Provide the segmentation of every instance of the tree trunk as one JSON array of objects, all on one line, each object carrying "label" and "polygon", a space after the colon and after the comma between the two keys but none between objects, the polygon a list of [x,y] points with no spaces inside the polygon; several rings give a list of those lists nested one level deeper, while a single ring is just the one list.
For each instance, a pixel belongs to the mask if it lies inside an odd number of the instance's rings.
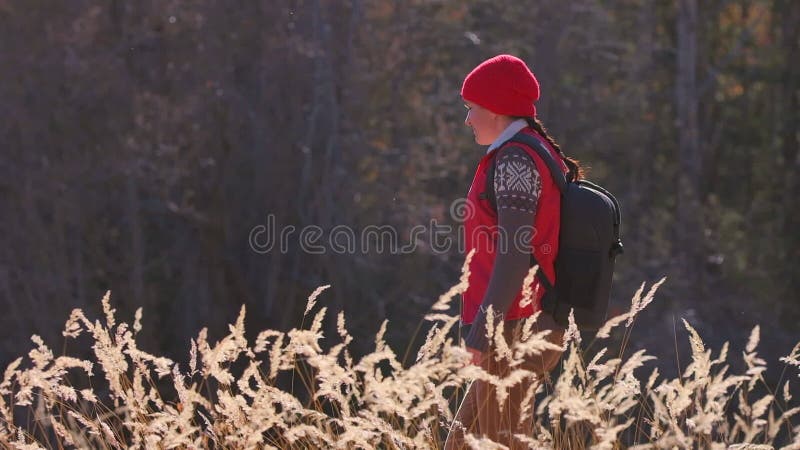
[{"label": "tree trunk", "polygon": [[[646,211],[643,207],[652,196],[653,164],[653,156],[652,151],[658,143],[658,137],[657,120],[639,127],[635,140],[640,143],[630,147],[632,153],[631,162],[632,166],[629,175],[630,211]],[[634,58],[629,80],[630,86],[640,86],[647,82],[653,62],[655,23],[655,6],[652,1],[648,0],[641,3],[638,13],[637,20],[639,27],[642,31]],[[629,239],[633,242],[644,242],[648,237],[645,227],[647,219],[645,214],[633,214],[623,226],[624,239]],[[639,117],[644,117],[648,114],[655,114],[652,94],[646,90],[636,92],[641,96],[636,108],[633,112]],[[641,267],[645,259],[652,256],[649,252],[639,251],[632,251],[634,259],[631,264],[637,267]]]},{"label": "tree trunk", "polygon": [[697,36],[698,12],[696,0],[679,0],[678,7],[677,30],[678,37],[676,91],[678,150],[678,174],[676,224],[676,237],[678,274],[685,284],[683,287],[692,288],[690,292],[699,293],[695,287],[701,287],[704,249],[703,244],[703,213],[700,180],[702,172],[702,156],[699,137],[697,76]]},{"label": "tree trunk", "polygon": [[800,47],[800,2],[792,0],[781,1],[782,33],[782,45],[786,62],[781,90],[783,99],[785,99],[781,137],[784,166],[781,172],[783,176],[783,208],[784,213],[783,232],[786,240],[784,264],[787,270],[786,279],[788,280],[787,293],[796,293],[800,286],[800,271],[797,261],[800,256],[800,238],[797,233],[800,228],[800,212],[797,206],[797,200],[800,196],[800,183],[797,176],[800,171],[800,157],[798,137],[800,130]]}]

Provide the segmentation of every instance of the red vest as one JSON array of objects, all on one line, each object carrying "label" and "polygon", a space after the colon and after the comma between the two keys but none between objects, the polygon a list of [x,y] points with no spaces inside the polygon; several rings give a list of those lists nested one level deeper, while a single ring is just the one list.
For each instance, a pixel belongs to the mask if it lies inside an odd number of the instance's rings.
[{"label": "red vest", "polygon": [[[524,149],[534,161],[541,178],[541,192],[538,201],[533,225],[535,233],[532,239],[534,254],[543,272],[552,283],[556,283],[554,265],[558,250],[560,217],[560,193],[546,165],[534,150],[523,144],[517,143],[507,143],[493,150],[483,157],[478,166],[467,196],[467,202],[471,206],[465,220],[465,240],[467,253],[476,248],[470,265],[469,288],[463,293],[462,322],[468,324],[473,322],[488,286],[494,263],[497,246],[497,215],[485,195],[487,172],[498,151],[508,145],[518,146]],[[506,320],[528,317],[541,308],[541,299],[544,294],[544,286],[537,289],[537,293],[533,302],[522,309],[519,305],[523,295],[521,288],[514,301],[505,315]],[[528,126],[522,132],[529,134],[541,140],[561,166],[565,174],[568,170],[557,151],[550,146],[548,142]],[[508,236],[507,241],[509,246],[514,245],[514,236]],[[531,287],[536,289],[539,282],[536,278]]]}]

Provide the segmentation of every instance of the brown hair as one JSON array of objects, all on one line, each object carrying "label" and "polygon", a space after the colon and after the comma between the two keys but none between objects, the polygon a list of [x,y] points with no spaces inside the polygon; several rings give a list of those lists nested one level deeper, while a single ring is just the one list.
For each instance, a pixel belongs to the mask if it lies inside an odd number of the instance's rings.
[{"label": "brown hair", "polygon": [[569,175],[572,179],[574,181],[585,178],[585,171],[581,166],[579,160],[565,156],[560,147],[556,142],[547,132],[541,121],[537,118],[533,117],[515,117],[518,118],[525,119],[528,123],[530,127],[534,129],[539,134],[554,148],[563,159],[569,170]]}]

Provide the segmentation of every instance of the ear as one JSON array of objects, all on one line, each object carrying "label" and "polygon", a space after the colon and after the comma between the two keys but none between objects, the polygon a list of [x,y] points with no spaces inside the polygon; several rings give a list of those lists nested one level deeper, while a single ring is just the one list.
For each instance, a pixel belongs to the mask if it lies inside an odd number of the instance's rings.
[{"label": "ear", "polygon": [[496,126],[500,129],[504,129],[508,124],[508,120],[507,116],[500,114],[495,113],[490,111],[492,115],[493,121]]}]

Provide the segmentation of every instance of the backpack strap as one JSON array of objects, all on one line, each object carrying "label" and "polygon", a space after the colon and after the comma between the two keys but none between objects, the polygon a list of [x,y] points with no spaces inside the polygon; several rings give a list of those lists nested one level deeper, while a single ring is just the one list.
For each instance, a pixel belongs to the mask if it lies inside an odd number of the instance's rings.
[{"label": "backpack strap", "polygon": [[550,152],[539,139],[524,133],[519,132],[511,138],[508,142],[515,142],[524,144],[532,148],[545,163],[549,170],[554,181],[562,194],[566,191],[567,185],[567,180],[561,168],[557,163]]},{"label": "backpack strap", "polygon": [[[546,164],[559,190],[562,194],[566,191],[568,180],[548,149],[543,144],[539,139],[524,133],[519,132],[506,142],[521,143],[533,149]],[[492,157],[487,172],[484,191],[479,197],[487,200],[494,211],[497,211],[496,201],[496,197],[494,189],[494,179],[496,167],[496,159],[500,149],[498,149]]]}]

